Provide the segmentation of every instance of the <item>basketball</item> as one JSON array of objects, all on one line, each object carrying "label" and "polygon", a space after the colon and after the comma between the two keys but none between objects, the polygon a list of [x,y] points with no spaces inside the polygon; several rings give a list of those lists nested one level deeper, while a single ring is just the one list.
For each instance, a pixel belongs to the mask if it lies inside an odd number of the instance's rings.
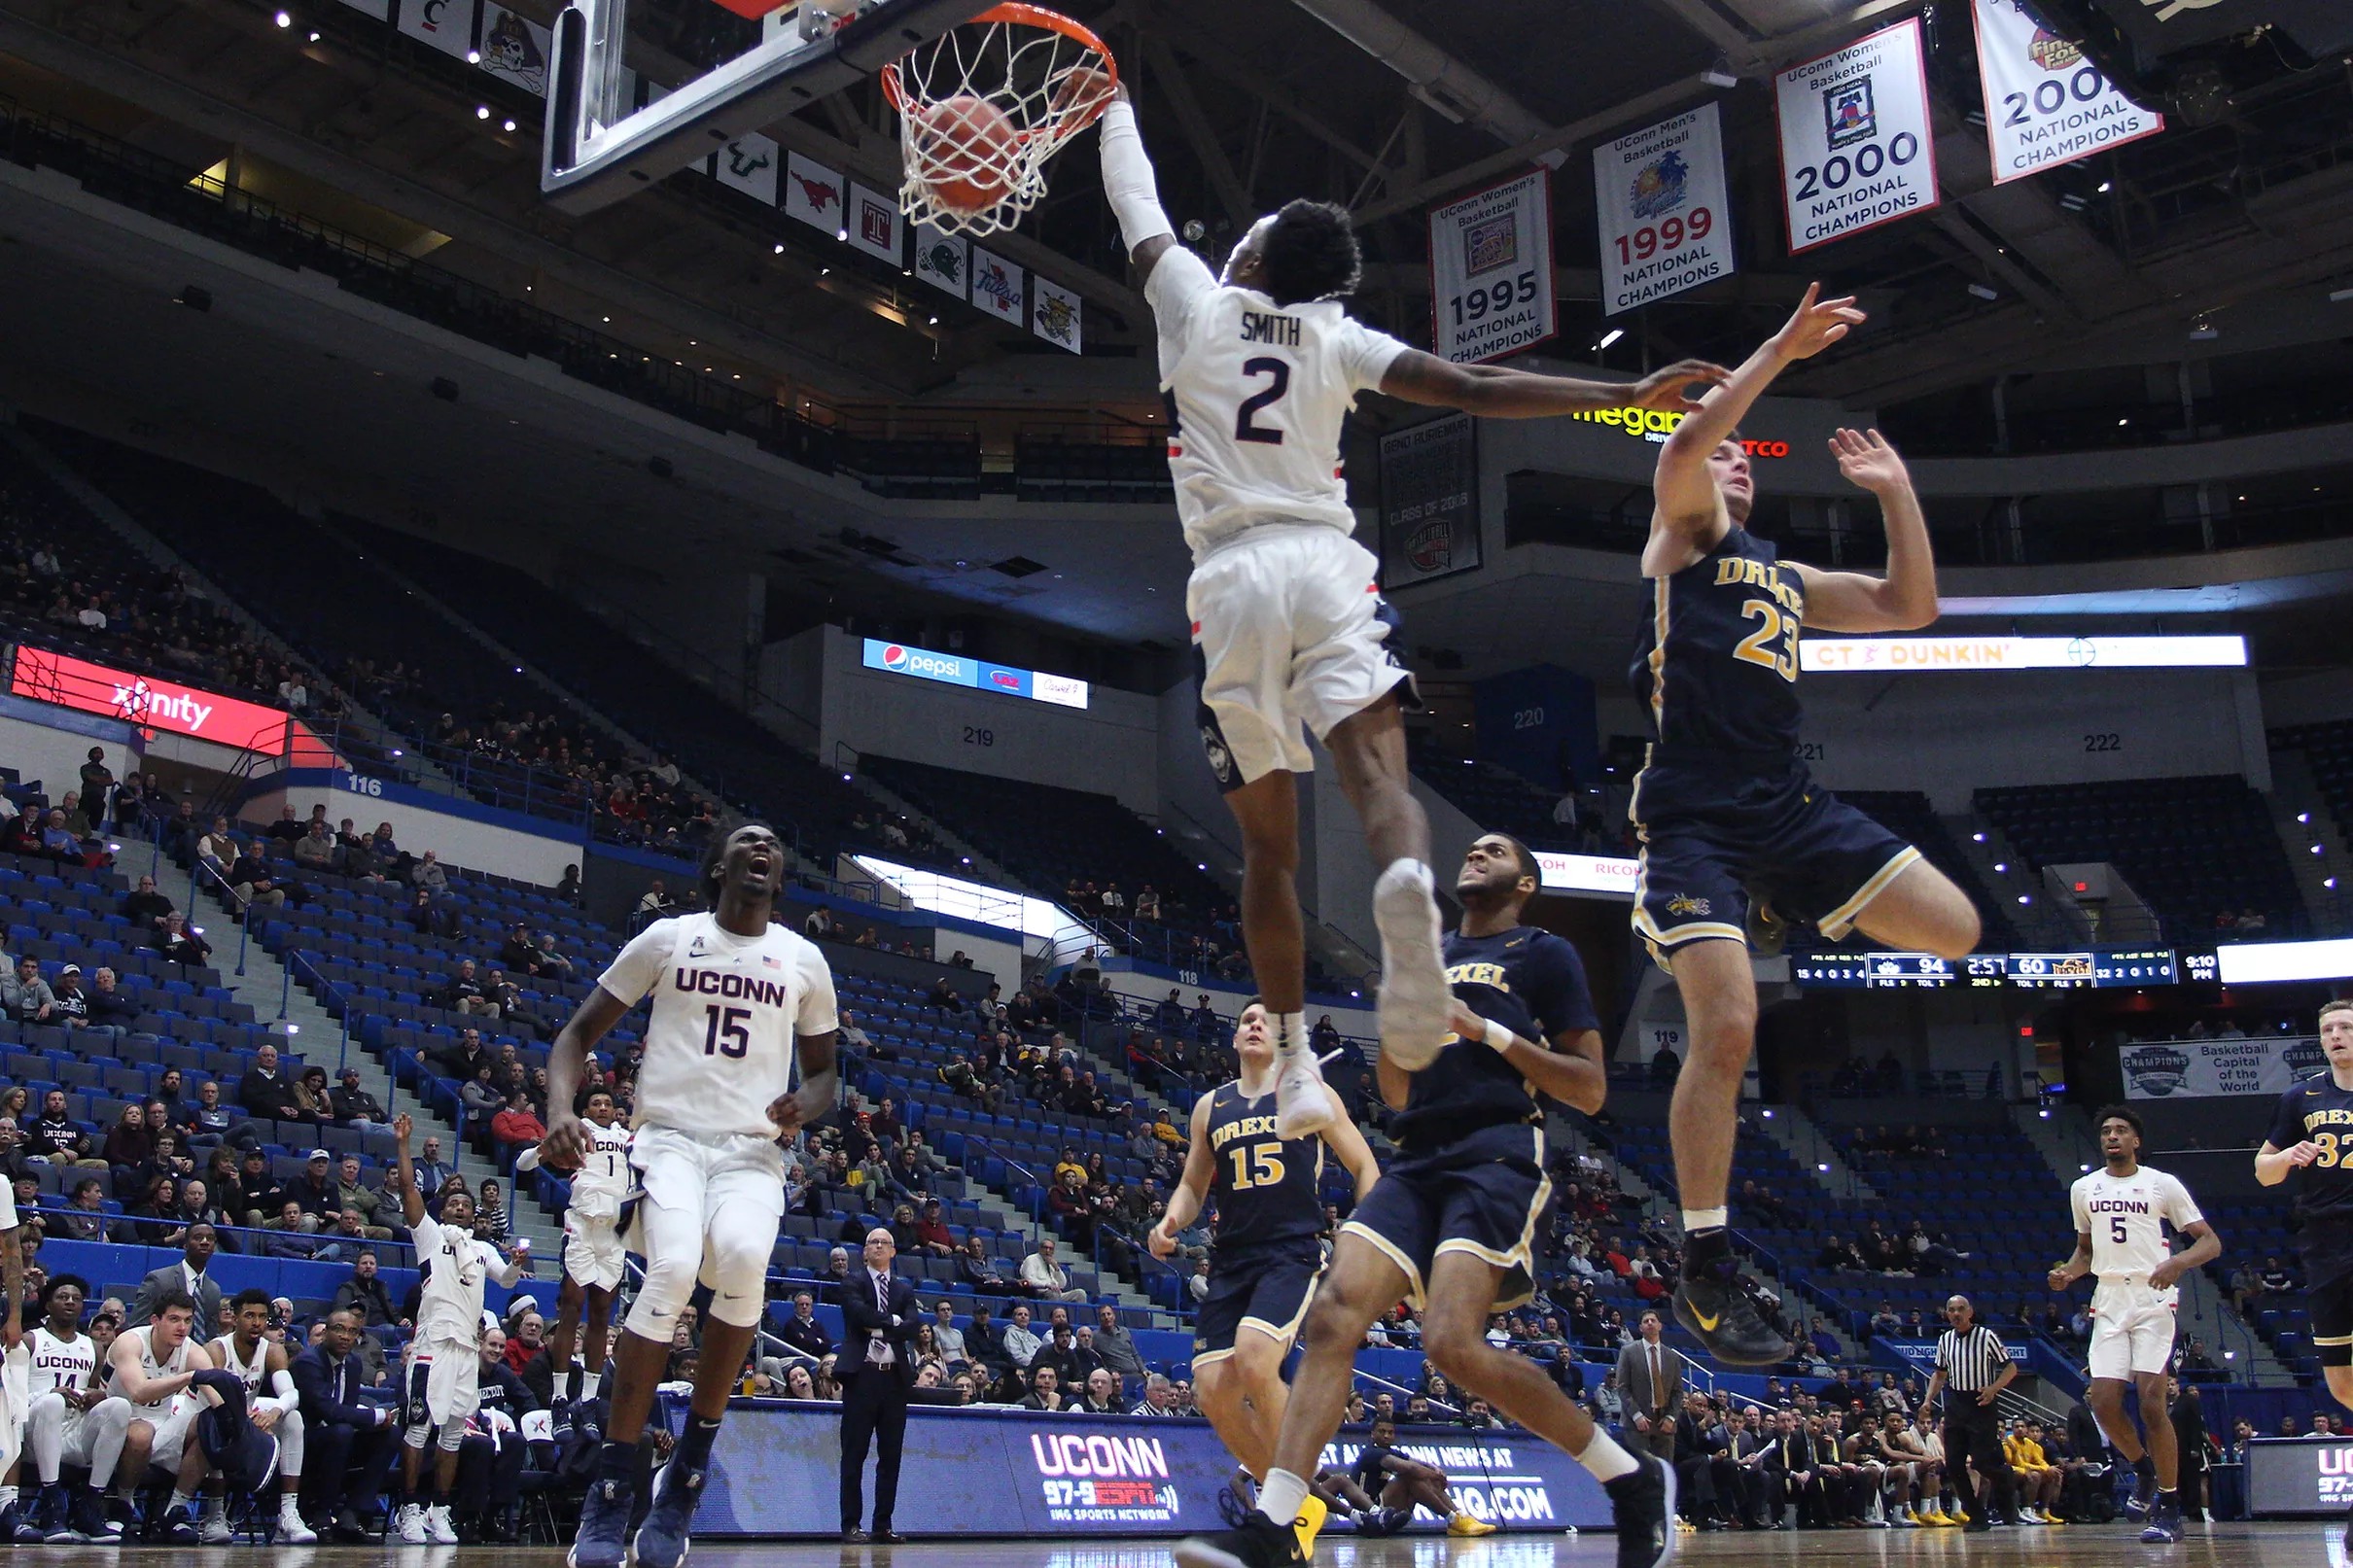
[{"label": "basketball", "polygon": [[966,216],[981,213],[1002,201],[1013,191],[1020,137],[1011,120],[992,102],[970,93],[958,93],[924,111],[915,144],[920,166],[914,171],[939,207]]}]

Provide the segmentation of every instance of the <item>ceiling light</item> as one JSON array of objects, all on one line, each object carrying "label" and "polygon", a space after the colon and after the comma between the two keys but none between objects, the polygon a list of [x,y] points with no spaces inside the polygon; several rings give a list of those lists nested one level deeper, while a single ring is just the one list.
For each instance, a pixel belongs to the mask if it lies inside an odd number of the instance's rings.
[{"label": "ceiling light", "polygon": [[2097,188],[2097,193],[2105,194],[2110,193],[2113,190],[2113,183],[2108,181],[2103,181]]},{"label": "ceiling light", "polygon": [[928,325],[934,327],[938,325],[938,319],[936,315],[932,315],[928,318]]},{"label": "ceiling light", "polygon": [[2221,334],[2209,317],[2200,316],[2194,320],[2188,334],[2192,341],[2212,341],[2218,339]]},{"label": "ceiling light", "polygon": [[822,278],[829,276],[830,271],[829,267],[821,267],[819,275]]},{"label": "ceiling light", "polygon": [[1738,78],[1721,69],[1711,68],[1701,73],[1701,80],[1703,85],[1722,90],[1731,90],[1738,86]]},{"label": "ceiling light", "polygon": [[2353,303],[2353,286],[2342,289],[2333,291],[2329,296],[2331,303]]},{"label": "ceiling light", "polygon": [[1998,874],[2007,874],[2007,866],[2006,862],[1996,862],[1993,867]]},{"label": "ceiling light", "polygon": [[307,39],[308,43],[315,45],[321,41],[322,35],[318,31],[314,30],[308,33]]},{"label": "ceiling light", "polygon": [[1972,834],[1973,842],[1983,844],[1986,842],[1986,836],[1984,832],[1980,831]]},{"label": "ceiling light", "polygon": [[780,242],[773,245],[773,254],[780,255],[784,254],[786,247]]},{"label": "ceiling light", "polygon": [[1597,351],[1605,350],[1624,337],[1626,332],[1621,329],[1612,329],[1596,345]]},{"label": "ceiling light", "polygon": [[1992,302],[1998,300],[1999,296],[1996,290],[1983,283],[1973,282],[1967,285],[1966,292],[1971,296],[1984,301]]},{"label": "ceiling light", "polygon": [[503,122],[503,129],[509,133],[513,133],[518,129],[517,122],[510,118]]},{"label": "ceiling light", "polygon": [[289,28],[293,25],[293,17],[289,12],[282,10],[276,12],[273,19],[276,26],[282,29]]},{"label": "ceiling light", "polygon": [[490,118],[491,110],[487,105],[478,105],[476,111],[477,120],[486,121]]},{"label": "ceiling light", "polygon": [[846,242],[848,237],[847,229],[844,227],[837,230],[837,241]]},{"label": "ceiling light", "polygon": [[[2310,812],[2300,812],[2295,819],[2299,824],[2308,825],[2310,821]],[[2243,501],[2245,497],[2238,498]]]}]

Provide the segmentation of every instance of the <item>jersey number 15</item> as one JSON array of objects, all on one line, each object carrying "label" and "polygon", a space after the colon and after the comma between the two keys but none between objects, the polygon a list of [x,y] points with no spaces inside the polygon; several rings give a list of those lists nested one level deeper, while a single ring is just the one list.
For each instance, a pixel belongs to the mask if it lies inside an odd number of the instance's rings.
[{"label": "jersey number 15", "polygon": [[748,1023],[752,1015],[750,1008],[724,1007],[714,1004],[706,1007],[707,1018],[705,1051],[707,1057],[717,1055],[740,1060],[748,1055],[749,1044]]}]

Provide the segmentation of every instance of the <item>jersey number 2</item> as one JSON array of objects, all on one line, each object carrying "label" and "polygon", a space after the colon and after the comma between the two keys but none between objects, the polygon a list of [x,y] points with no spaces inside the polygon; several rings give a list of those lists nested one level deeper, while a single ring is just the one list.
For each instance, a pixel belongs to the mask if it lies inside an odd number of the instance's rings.
[{"label": "jersey number 2", "polygon": [[752,1015],[751,1010],[744,1008],[722,1008],[715,1004],[706,1007],[707,1021],[705,1050],[706,1057],[716,1055],[742,1060],[748,1054],[749,1034],[747,1024]]},{"label": "jersey number 2", "polygon": [[1278,1151],[1253,1145],[1232,1151],[1234,1169],[1233,1189],[1237,1192],[1250,1190],[1255,1187],[1279,1185],[1284,1178],[1285,1168]]},{"label": "jersey number 2", "polygon": [[1242,401],[1238,410],[1235,436],[1238,441],[1281,445],[1285,437],[1282,429],[1258,426],[1253,416],[1286,395],[1290,372],[1289,363],[1280,358],[1265,356],[1247,361],[1242,369],[1252,378],[1264,375],[1273,377],[1270,386]]}]

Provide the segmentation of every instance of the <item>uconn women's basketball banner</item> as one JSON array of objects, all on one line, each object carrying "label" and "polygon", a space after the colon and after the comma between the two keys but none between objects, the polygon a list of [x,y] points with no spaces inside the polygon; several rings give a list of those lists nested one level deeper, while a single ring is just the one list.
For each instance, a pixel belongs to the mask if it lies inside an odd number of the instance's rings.
[{"label": "uconn women's basketball banner", "polygon": [[1924,69],[1921,23],[1914,17],[1783,73],[1776,79],[1781,156],[1790,250],[1793,255],[1932,209],[1940,204]]},{"label": "uconn women's basketball banner", "polygon": [[1476,569],[1482,560],[1475,419],[1459,413],[1382,436],[1379,449],[1381,584],[1387,591]]},{"label": "uconn women's basketball banner", "polygon": [[2019,179],[2161,132],[2163,117],[2139,107],[2115,87],[2076,43],[2048,29],[2018,0],[1975,0],[1976,37],[1995,182]]},{"label": "uconn women's basketball banner", "polygon": [[2326,1068],[2326,1058],[2316,1037],[2188,1039],[2128,1045],[2119,1049],[2119,1063],[2128,1099],[2181,1098],[2231,1095],[2281,1096],[2297,1081]]},{"label": "uconn women's basketball banner", "polygon": [[[922,1506],[902,1511],[897,1525],[910,1534],[975,1537],[1175,1536],[1225,1528],[1217,1499],[1233,1471],[1233,1460],[1207,1422],[1187,1419],[1045,1414],[1028,1411],[918,1407],[910,1408],[902,1454],[901,1496]],[[838,1529],[839,1407],[764,1401],[732,1401],[694,1522],[698,1536],[834,1536]],[[1408,1427],[1397,1445],[1404,1454],[1444,1468],[1456,1497],[1473,1516],[1510,1531],[1605,1527],[1611,1515],[1599,1483],[1567,1456],[1529,1434]],[[1347,1469],[1359,1455],[1360,1439],[1346,1432],[1323,1451],[1322,1466]]]},{"label": "uconn women's basketball banner", "polygon": [[1557,323],[1548,170],[1538,169],[1431,210],[1428,221],[1433,320],[1433,353],[1457,364],[1482,363],[1522,351],[1556,335]]},{"label": "uconn women's basketball banner", "polygon": [[1710,103],[1596,149],[1594,155],[1604,313],[1614,315],[1733,274],[1736,269],[1726,192],[1718,105]]}]

